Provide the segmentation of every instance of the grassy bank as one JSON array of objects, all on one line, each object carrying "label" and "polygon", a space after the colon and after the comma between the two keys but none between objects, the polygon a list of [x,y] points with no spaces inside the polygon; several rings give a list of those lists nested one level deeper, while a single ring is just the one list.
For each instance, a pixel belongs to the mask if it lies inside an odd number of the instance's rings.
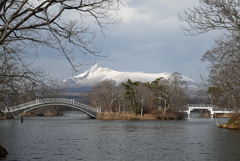
[{"label": "grassy bank", "polygon": [[240,130],[240,118],[238,114],[232,114],[228,122],[229,123],[222,124],[218,126],[219,128],[232,129],[236,130]]},{"label": "grassy bank", "polygon": [[219,125],[219,128],[232,129],[236,130],[240,130],[240,122],[239,121],[235,121],[235,122],[230,123],[232,122],[227,122],[229,123]]},{"label": "grassy bank", "polygon": [[218,127],[221,128],[229,129],[240,130],[240,121],[239,120],[231,121],[229,119],[229,122],[224,124],[219,125]]},{"label": "grassy bank", "polygon": [[174,113],[169,113],[164,116],[163,115],[160,110],[156,112],[154,112],[147,114],[145,114],[142,116],[139,114],[136,115],[134,112],[116,113],[112,112],[104,112],[97,114],[97,119],[107,119],[112,120],[110,119],[127,120],[160,120],[166,120],[173,119],[177,120],[178,119],[182,119],[184,118],[183,114],[179,113],[178,114]]}]

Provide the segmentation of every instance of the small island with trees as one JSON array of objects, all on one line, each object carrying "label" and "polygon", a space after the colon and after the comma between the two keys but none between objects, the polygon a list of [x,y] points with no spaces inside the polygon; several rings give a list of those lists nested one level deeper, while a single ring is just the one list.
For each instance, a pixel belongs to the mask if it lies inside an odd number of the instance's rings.
[{"label": "small island with trees", "polygon": [[176,72],[167,78],[158,78],[152,82],[145,82],[133,81],[129,79],[121,84],[116,86],[115,82],[110,80],[101,82],[95,87],[91,90],[86,93],[89,103],[94,107],[101,107],[103,112],[99,114],[97,118],[106,119],[180,119],[184,118],[183,111],[185,108],[188,101],[187,87],[187,83],[182,80],[181,74]]}]

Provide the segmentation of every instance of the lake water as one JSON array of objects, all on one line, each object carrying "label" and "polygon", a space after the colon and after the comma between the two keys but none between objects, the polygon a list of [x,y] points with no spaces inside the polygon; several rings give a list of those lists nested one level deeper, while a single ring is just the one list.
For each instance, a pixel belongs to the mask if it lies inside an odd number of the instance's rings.
[{"label": "lake water", "polygon": [[[14,124],[13,120],[0,120],[0,139],[5,147],[9,152],[6,158],[0,160],[15,161],[73,161],[77,160],[92,161],[176,161],[240,161],[240,131],[221,129],[216,127],[215,119],[207,118],[192,117],[191,119],[181,120],[159,121],[161,120],[147,121],[113,120],[99,120],[89,119],[84,115],[68,114],[60,117],[24,117],[24,122],[21,123],[20,118],[16,118]],[[227,122],[227,118],[218,118],[219,123],[223,123]]]}]

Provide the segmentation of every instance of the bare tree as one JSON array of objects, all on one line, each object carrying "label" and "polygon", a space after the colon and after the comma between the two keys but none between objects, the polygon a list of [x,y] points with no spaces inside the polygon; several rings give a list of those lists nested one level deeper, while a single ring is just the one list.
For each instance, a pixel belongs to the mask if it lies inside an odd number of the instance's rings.
[{"label": "bare tree", "polygon": [[181,112],[186,105],[188,98],[187,94],[186,94],[188,89],[187,88],[187,84],[186,82],[182,80],[182,77],[180,73],[176,72],[172,74],[167,78],[159,78],[154,81],[150,84],[149,83],[149,87],[154,94],[153,100],[155,100],[158,104],[158,102],[162,103],[158,105],[160,106],[158,109],[163,111],[163,116],[165,116],[167,111],[171,110],[171,112]]},{"label": "bare tree", "polygon": [[240,28],[239,15],[240,8],[239,1],[237,0],[230,0],[232,1],[224,0],[199,0],[200,6],[196,7],[195,6],[184,11],[185,14],[179,16],[181,21],[185,22],[190,26],[188,27],[182,26],[183,29],[187,35],[196,35],[208,32],[208,31],[217,30],[228,30],[229,32],[237,30],[237,32]]},{"label": "bare tree", "polygon": [[116,112],[119,110],[119,106],[121,106],[118,101],[119,95],[119,89],[116,87],[115,82],[111,81],[104,81],[100,83],[89,92],[88,93],[88,97],[93,107],[101,107],[103,112]]},{"label": "bare tree", "polygon": [[240,63],[239,65],[240,58],[239,54],[240,50],[240,46],[239,42],[240,36],[240,23],[239,18],[240,8],[240,4],[238,0],[233,0],[229,1],[223,0],[200,0],[200,7],[194,7],[185,11],[185,16],[180,16],[180,20],[188,23],[189,27],[182,27],[186,34],[195,35],[205,33],[212,30],[222,30],[226,32],[224,35],[215,40],[214,46],[204,54],[202,60],[210,62],[211,64],[209,68],[209,78],[207,79],[207,83],[210,87],[206,90],[208,95],[211,99],[211,103],[216,104],[221,106],[225,106],[232,107],[238,113],[240,97]]},{"label": "bare tree", "polygon": [[[11,0],[0,0],[0,88],[1,92],[0,99],[4,105],[7,105],[6,100],[16,99],[16,96],[21,96],[25,92],[33,92],[44,85],[49,86],[51,80],[42,69],[34,69],[32,66],[34,59],[38,58],[41,53],[38,47],[42,47],[43,50],[52,49],[58,55],[65,56],[67,60],[75,71],[77,66],[82,64],[74,62],[74,53],[77,51],[82,54],[91,54],[100,56],[101,49],[97,48],[93,41],[97,33],[90,30],[90,19],[93,20],[102,31],[107,28],[109,24],[113,24],[117,22],[112,13],[120,8],[121,1],[117,0],[40,0],[36,1],[32,0],[23,0],[19,1]],[[69,17],[69,15],[76,15]]]},{"label": "bare tree", "polygon": [[211,50],[208,50],[203,57],[202,61],[208,61],[211,63],[208,82],[212,87],[211,89],[216,89],[209,91],[213,94],[217,90],[221,97],[219,95],[217,100],[216,98],[213,104],[217,104],[222,107],[231,107],[237,112],[240,106],[239,102],[240,96],[240,88],[239,90],[240,82],[240,66],[239,62],[240,60],[240,56],[239,31],[234,31],[227,35],[226,34],[220,38],[215,40],[215,43]]},{"label": "bare tree", "polygon": [[[38,89],[38,86],[42,86],[43,84],[47,86],[48,85],[48,81],[49,79],[45,76],[47,76],[45,72],[38,69],[30,68],[24,68],[23,63],[18,61],[16,61],[9,55],[4,55],[4,54],[0,56],[0,100],[1,106],[6,107],[20,103],[24,103],[21,101],[24,99],[29,99],[27,100],[31,99],[24,96],[28,95],[28,97],[35,98],[35,94]],[[28,65],[26,64],[24,63],[24,65]]]},{"label": "bare tree", "polygon": [[[38,87],[36,94],[35,92],[34,94],[29,101],[32,101],[33,97],[38,99],[47,98],[58,98],[62,97],[63,92],[64,94],[65,89],[61,88],[61,86],[58,80],[51,80],[50,82],[49,80],[49,85],[47,86],[44,84]],[[61,111],[61,110],[60,106],[53,105],[49,105],[45,107],[39,107],[39,108],[28,111],[27,113],[40,115],[49,114],[60,115]],[[26,102],[28,100],[26,99],[22,99]],[[27,94],[26,97],[29,97]],[[22,96],[21,98],[23,98]]]},{"label": "bare tree", "polygon": [[[96,33],[91,31],[87,21],[92,18],[95,19],[96,24],[102,29],[106,28],[108,24],[112,24],[117,22],[112,15],[113,15],[113,11],[119,10],[119,0],[87,0],[89,1],[81,0],[39,0],[37,1],[29,0],[16,1],[0,0],[0,49],[1,53],[12,54],[18,48],[16,55],[20,60],[22,55],[28,53],[32,56],[33,52],[29,53],[29,49],[36,49],[40,46],[55,49],[58,54],[64,55],[75,70],[76,64],[73,63],[74,56],[73,54],[75,49],[79,49],[82,54],[88,54],[99,55],[100,51],[93,43]],[[64,18],[68,14],[66,13],[76,14],[76,17],[72,18],[68,17]]]},{"label": "bare tree", "polygon": [[180,73],[176,72],[173,72],[168,79],[169,83],[169,85],[168,89],[172,96],[171,106],[171,110],[175,112],[182,112],[184,109],[188,101],[188,97],[187,92],[188,91],[187,82],[183,80],[182,79],[182,75]]},{"label": "bare tree", "polygon": [[124,87],[120,85],[116,87],[116,95],[117,93],[116,98],[116,102],[115,106],[117,106],[114,108],[119,109],[115,111],[118,111],[120,113],[124,112],[122,113],[126,112],[127,108],[126,101],[123,94],[124,92]]},{"label": "bare tree", "polygon": [[140,112],[141,116],[143,116],[143,114],[149,112],[151,108],[153,103],[152,98],[152,93],[150,89],[149,89],[147,84],[145,83],[140,83],[136,88],[136,99],[139,105],[141,111]]},{"label": "bare tree", "polygon": [[215,82],[216,85],[217,84],[221,83],[221,86],[230,90],[233,90],[237,92],[240,92],[239,86],[240,80],[240,67],[239,63],[240,59],[240,43],[239,45],[240,32],[235,31],[228,35],[225,34],[225,35],[216,40],[214,45],[211,50],[208,50],[204,55],[202,59],[204,61],[208,61],[211,63],[210,70],[210,80],[208,81]]}]

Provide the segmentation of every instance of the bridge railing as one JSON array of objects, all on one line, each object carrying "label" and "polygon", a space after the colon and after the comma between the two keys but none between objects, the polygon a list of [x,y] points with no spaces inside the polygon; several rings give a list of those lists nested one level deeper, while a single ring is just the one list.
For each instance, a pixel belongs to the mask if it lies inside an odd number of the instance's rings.
[{"label": "bridge railing", "polygon": [[[27,107],[33,106],[41,104],[55,103],[59,103],[75,105],[75,106],[79,107],[92,111],[97,112],[101,112],[101,109],[99,108],[95,108],[81,103],[76,101],[73,99],[56,98],[44,98],[42,99],[36,99],[36,100],[21,104],[15,106],[9,107],[9,110],[12,111],[24,109]],[[7,112],[6,109],[5,112]]]},{"label": "bridge railing", "polygon": [[95,108],[81,103],[74,100],[75,99],[71,99],[55,98],[45,98],[47,99],[42,99],[38,100],[41,102],[48,103],[56,103],[54,102],[59,103],[63,103],[70,104],[80,107],[93,111],[98,112],[100,112],[98,108]]},{"label": "bridge railing", "polygon": [[[36,101],[31,101],[29,102],[17,105],[10,107],[9,108],[9,109],[11,112],[16,110],[23,109],[26,107],[33,106],[31,105],[36,105]],[[5,112],[8,112],[7,108],[6,110],[5,108]]]},{"label": "bridge railing", "polygon": [[221,107],[211,104],[188,104],[188,108],[191,107],[197,107],[195,108],[199,107],[203,107],[204,109],[204,107],[208,108],[208,107],[212,108],[213,111],[230,111],[233,109],[222,107]]},{"label": "bridge railing", "polygon": [[213,107],[213,105],[211,104],[188,104],[188,107]]}]

